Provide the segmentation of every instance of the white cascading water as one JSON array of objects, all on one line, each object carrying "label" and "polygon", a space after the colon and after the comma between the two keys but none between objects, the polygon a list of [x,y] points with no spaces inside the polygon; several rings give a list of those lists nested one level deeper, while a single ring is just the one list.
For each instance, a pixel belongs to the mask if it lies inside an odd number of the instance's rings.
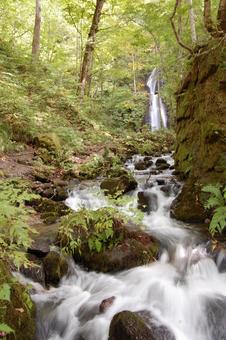
[{"label": "white cascading water", "polygon": [[[157,210],[145,215],[144,220],[145,229],[158,239],[163,247],[159,260],[149,265],[139,267],[113,275],[85,271],[70,260],[70,274],[63,279],[59,287],[47,290],[35,283],[36,292],[32,297],[37,306],[38,340],[107,340],[111,320],[115,314],[123,310],[138,311],[149,311],[164,325],[168,326],[175,336],[175,340],[226,340],[225,322],[226,318],[226,273],[220,273],[214,261],[208,256],[199,234],[169,217],[169,207],[176,194],[166,195],[161,190],[162,186],[157,184],[158,178],[173,185],[171,170],[166,170],[161,174],[152,176],[150,181],[154,184],[151,188],[147,181],[148,172],[134,171],[139,184],[138,188],[133,194],[135,201],[138,191],[145,190],[147,193],[157,195]],[[107,202],[102,195],[96,195],[97,188],[93,190],[89,187],[74,191],[68,199],[66,203],[76,210],[82,207],[97,209],[101,206],[106,206]],[[115,296],[113,304],[103,313],[98,312],[102,300]],[[133,162],[128,162],[127,167],[133,171]],[[171,156],[163,156],[168,162],[172,162]],[[124,213],[128,207],[124,207]]]},{"label": "white cascading water", "polygon": [[147,86],[149,89],[150,94],[149,115],[149,123],[151,126],[152,131],[158,130],[162,127],[167,129],[167,111],[161,97],[158,92],[159,88],[158,84],[159,82],[159,72],[157,68],[155,68],[150,75],[147,82]]}]

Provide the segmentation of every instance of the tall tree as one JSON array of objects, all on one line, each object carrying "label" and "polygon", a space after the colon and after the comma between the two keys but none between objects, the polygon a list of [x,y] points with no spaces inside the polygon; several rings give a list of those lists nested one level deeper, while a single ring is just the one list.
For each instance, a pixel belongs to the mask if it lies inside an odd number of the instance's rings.
[{"label": "tall tree", "polygon": [[41,0],[36,0],[35,17],[35,21],[33,37],[32,48],[32,54],[33,60],[37,60],[39,58],[40,46],[40,42],[41,24]]},{"label": "tall tree", "polygon": [[89,32],[87,42],[85,48],[80,74],[79,81],[79,87],[78,91],[81,96],[85,96],[84,95],[89,93],[90,86],[91,82],[91,77],[92,65],[94,49],[95,49],[96,37],[99,27],[100,20],[102,12],[103,6],[106,0],[96,0],[95,12],[94,13],[91,26]]}]

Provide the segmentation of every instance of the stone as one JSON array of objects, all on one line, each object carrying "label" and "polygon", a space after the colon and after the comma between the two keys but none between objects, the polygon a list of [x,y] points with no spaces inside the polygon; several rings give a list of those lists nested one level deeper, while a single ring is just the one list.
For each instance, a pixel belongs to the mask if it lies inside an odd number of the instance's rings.
[{"label": "stone", "polygon": [[[79,248],[75,248],[73,252],[73,257],[76,263],[79,263],[89,270],[106,273],[109,272],[117,272],[123,270],[150,263],[155,260],[155,256],[158,250],[158,244],[150,235],[142,231],[139,226],[131,225],[118,218],[114,217],[114,211],[108,217],[109,222],[112,218],[112,229],[113,233],[111,238],[107,239],[100,250],[90,248],[89,240],[95,236],[95,231],[94,226],[98,221],[98,216],[102,216],[100,222],[103,218],[104,214],[108,214],[108,208],[103,208],[96,211],[86,214],[83,212],[79,212],[72,214],[69,216],[74,224],[74,227],[70,224],[73,229],[73,236],[72,240],[76,241],[79,236],[81,244]],[[62,247],[67,246],[67,235],[63,233],[61,227],[61,231],[58,236],[57,244]],[[76,224],[76,220],[80,220],[80,224]],[[84,219],[84,223],[81,222],[83,217]],[[70,222],[67,218],[67,223],[71,223]],[[85,223],[86,228],[83,227]],[[76,219],[76,213],[78,216]]]},{"label": "stone", "polygon": [[163,164],[156,165],[156,169],[160,171],[168,169],[170,166],[168,163],[161,163]]},{"label": "stone", "polygon": [[157,211],[158,207],[158,198],[156,194],[155,193],[151,193],[147,191],[143,191],[145,192],[138,192],[138,209],[143,210],[141,211],[149,213],[152,211]]},{"label": "stone", "polygon": [[102,301],[99,307],[99,312],[102,313],[106,312],[112,305],[114,302],[116,298],[114,297],[116,296],[112,296],[112,297],[105,299]]},{"label": "stone", "polygon": [[163,324],[149,311],[143,310],[145,311],[140,311],[136,313],[143,319],[150,329],[153,337],[153,339],[158,340],[176,340],[176,339],[171,329],[165,325]]},{"label": "stone", "polygon": [[146,156],[144,159],[145,160],[140,160],[139,162],[135,163],[135,169],[138,170],[145,170],[149,168],[149,167],[153,165],[153,161],[148,159],[147,158]]},{"label": "stone", "polygon": [[28,278],[32,279],[35,282],[37,282],[44,286],[45,284],[45,275],[42,260],[41,260],[37,257],[34,255],[28,254],[28,259],[30,262],[30,266],[26,267],[22,266],[20,268],[20,272]]},{"label": "stone", "polygon": [[61,217],[67,214],[70,210],[63,202],[57,202],[52,200],[48,198],[43,198],[35,200],[32,203],[33,208],[39,213],[41,214],[41,217],[46,224],[52,224],[58,221],[60,217]]},{"label": "stone", "polygon": [[156,179],[156,181],[159,186],[164,185],[165,185],[165,180],[163,179]]},{"label": "stone", "polygon": [[100,186],[106,195],[117,196],[119,196],[123,194],[132,190],[135,190],[137,186],[137,183],[135,179],[129,174],[125,175],[123,175],[119,177],[112,178],[108,178],[102,181]]},{"label": "stone", "polygon": [[163,192],[164,192],[167,197],[169,197],[171,195],[172,189],[172,185],[168,184],[164,185],[159,189]]},{"label": "stone", "polygon": [[110,325],[109,336],[108,340],[156,340],[152,335],[151,331],[140,316],[135,313],[128,311],[122,311],[114,316],[112,320]]},{"label": "stone", "polygon": [[201,201],[200,202],[199,194],[200,190],[201,189],[196,186],[194,186],[193,182],[189,182],[187,181],[183,187],[181,191],[174,201],[172,202],[171,209],[171,217],[178,219],[187,223],[204,223],[205,220],[207,216],[205,210]]},{"label": "stone", "polygon": [[61,279],[67,274],[68,270],[68,264],[65,258],[58,253],[54,251],[52,251],[48,253],[48,255],[44,258],[43,262],[45,275],[46,284],[49,285],[54,285],[54,286],[58,285]]},{"label": "stone", "polygon": [[167,161],[163,158],[158,158],[155,163],[156,167],[157,166],[164,164],[167,164]]},{"label": "stone", "polygon": [[34,138],[34,143],[37,147],[46,149],[49,151],[51,151],[57,154],[59,154],[61,150],[61,142],[59,138],[56,133],[49,132],[51,133],[40,134]]}]

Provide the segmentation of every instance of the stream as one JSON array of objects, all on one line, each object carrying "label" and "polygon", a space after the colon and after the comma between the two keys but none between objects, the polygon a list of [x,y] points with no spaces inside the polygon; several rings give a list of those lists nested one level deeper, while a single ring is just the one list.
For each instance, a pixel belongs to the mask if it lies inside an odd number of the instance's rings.
[{"label": "stream", "polygon": [[[137,206],[137,193],[144,190],[146,196],[150,197],[150,211],[144,214],[143,223],[146,231],[160,241],[161,245],[160,253],[157,261],[153,263],[111,275],[92,272],[87,272],[70,260],[70,274],[62,280],[59,287],[45,290],[40,285],[32,296],[37,306],[38,340],[107,340],[111,320],[116,313],[126,310],[133,311],[148,311],[162,324],[167,326],[172,332],[177,340],[217,340],[226,339],[226,273],[220,272],[215,262],[208,254],[206,240],[196,229],[170,218],[170,205],[178,192],[179,186],[172,174],[172,170],[168,169],[150,176],[150,172],[155,166],[143,171],[135,170],[135,163],[143,158],[136,156],[124,165],[133,172],[139,187],[133,192],[129,194],[131,199],[125,206],[121,206],[119,209],[133,218],[133,208]],[[109,205],[107,198],[100,191],[98,181],[83,184],[67,198],[66,204],[76,211],[83,207],[94,210]],[[98,312],[102,300],[115,296],[113,304],[103,313]],[[173,166],[173,160],[170,154],[162,156],[169,164]],[[158,158],[152,157],[153,163]]]}]

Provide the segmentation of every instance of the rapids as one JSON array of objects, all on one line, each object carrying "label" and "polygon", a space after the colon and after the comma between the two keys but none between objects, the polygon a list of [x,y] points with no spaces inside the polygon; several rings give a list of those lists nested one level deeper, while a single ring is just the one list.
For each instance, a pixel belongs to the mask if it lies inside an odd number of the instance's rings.
[{"label": "rapids", "polygon": [[[138,311],[149,311],[163,324],[167,326],[174,333],[176,340],[215,340],[226,339],[226,273],[219,271],[215,263],[206,250],[206,243],[201,235],[186,225],[170,218],[169,207],[178,190],[171,190],[168,196],[161,190],[162,186],[158,184],[157,180],[161,179],[173,189],[176,184],[170,170],[165,170],[161,173],[153,176],[149,179],[149,171],[138,171],[134,170],[134,163],[141,158],[137,156],[126,163],[126,167],[133,172],[139,184],[138,189],[131,193],[132,201],[127,206],[121,207],[124,213],[132,214],[130,208],[136,206],[138,191],[144,191],[149,194],[157,194],[157,209],[149,214],[145,214],[143,222],[146,231],[159,240],[162,246],[159,258],[155,263],[111,275],[85,271],[70,260],[70,274],[63,279],[59,287],[46,290],[36,285],[36,291],[32,296],[37,306],[38,340],[107,340],[111,320],[116,313],[123,310]],[[82,207],[90,209],[97,209],[110,204],[100,191],[98,182],[84,185],[77,190],[72,192],[65,203],[76,211]],[[99,307],[102,301],[113,296],[117,297],[112,305],[104,314],[99,312]],[[170,155],[162,156],[172,165],[173,161]]]}]

